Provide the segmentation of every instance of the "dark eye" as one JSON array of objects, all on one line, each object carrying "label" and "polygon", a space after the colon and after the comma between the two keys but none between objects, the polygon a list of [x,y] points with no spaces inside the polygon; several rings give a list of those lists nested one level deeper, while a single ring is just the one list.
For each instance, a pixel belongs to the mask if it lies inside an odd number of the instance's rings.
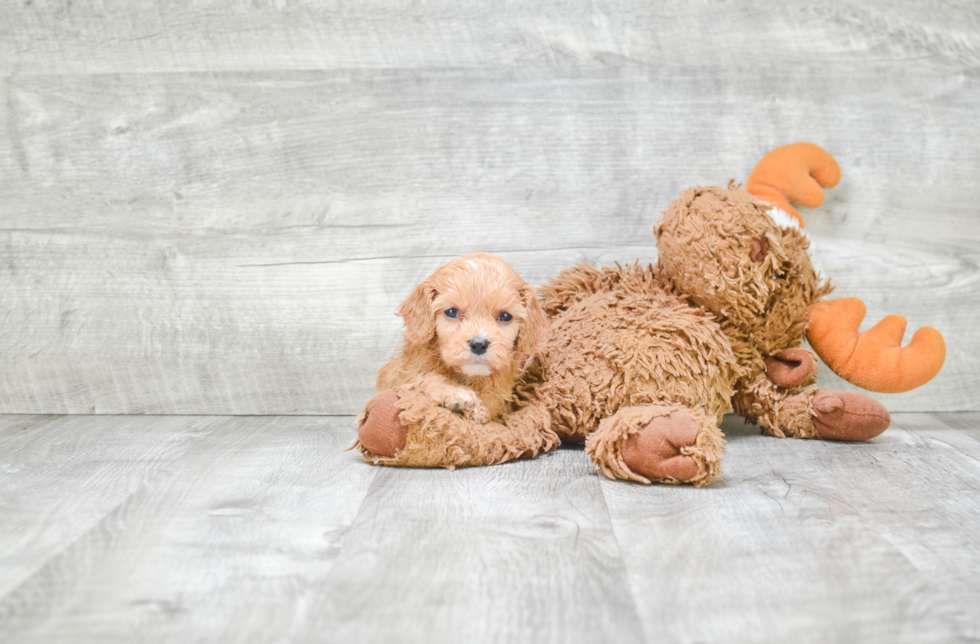
[{"label": "dark eye", "polygon": [[775,273],[773,276],[774,279],[779,280],[783,280],[786,276],[782,273]]},{"label": "dark eye", "polygon": [[446,317],[451,319],[455,319],[459,317],[459,311],[454,308],[450,308],[443,311]]},{"label": "dark eye", "polygon": [[512,320],[512,315],[505,311],[498,313],[497,320],[505,323]]}]

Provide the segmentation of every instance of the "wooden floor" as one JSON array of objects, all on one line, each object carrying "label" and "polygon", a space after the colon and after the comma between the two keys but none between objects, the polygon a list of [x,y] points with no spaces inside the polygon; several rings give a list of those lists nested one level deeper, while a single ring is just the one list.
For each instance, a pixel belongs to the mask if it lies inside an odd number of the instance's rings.
[{"label": "wooden floor", "polygon": [[2,642],[504,642],[976,642],[980,632],[980,413],[894,415],[892,429],[864,445],[765,438],[736,418],[727,419],[728,450],[723,478],[708,488],[632,485],[599,478],[581,448],[570,447],[532,461],[471,470],[403,470],[372,467],[344,448],[355,438],[351,417],[0,416],[0,638]]}]

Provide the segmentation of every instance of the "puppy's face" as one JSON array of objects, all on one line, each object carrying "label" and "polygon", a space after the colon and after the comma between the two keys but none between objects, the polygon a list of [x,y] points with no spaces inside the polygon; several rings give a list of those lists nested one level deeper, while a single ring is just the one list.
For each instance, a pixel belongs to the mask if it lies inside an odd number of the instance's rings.
[{"label": "puppy's face", "polygon": [[452,369],[471,377],[489,376],[513,366],[523,354],[533,353],[543,334],[547,321],[531,287],[524,282],[503,260],[491,255],[479,253],[460,258],[439,269],[418,287],[398,312],[406,319],[406,338],[411,342],[435,342],[442,362]]},{"label": "puppy's face", "polygon": [[515,359],[515,352],[522,321],[526,319],[526,309],[520,298],[520,285],[480,266],[469,279],[453,280],[436,286],[438,294],[433,301],[436,335],[440,355],[444,364],[460,371],[468,376],[487,376],[511,365]]}]

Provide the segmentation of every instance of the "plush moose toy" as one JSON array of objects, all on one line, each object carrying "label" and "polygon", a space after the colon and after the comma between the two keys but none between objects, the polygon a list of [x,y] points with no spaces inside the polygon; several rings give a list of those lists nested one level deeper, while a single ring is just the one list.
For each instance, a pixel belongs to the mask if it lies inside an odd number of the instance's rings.
[{"label": "plush moose toy", "polygon": [[823,201],[822,187],[836,186],[841,172],[833,157],[814,144],[799,143],[772,150],[753,170],[744,190],[736,186],[687,189],[669,205],[654,229],[659,253],[657,266],[602,268],[581,264],[560,274],[540,290],[551,325],[537,353],[529,360],[514,396],[513,411],[497,422],[482,423],[444,408],[406,386],[378,393],[360,417],[359,446],[367,460],[380,464],[447,467],[498,463],[552,449],[560,440],[586,441],[586,450],[605,476],[647,483],[654,481],[705,484],[719,473],[724,441],[719,425],[725,412],[734,410],[772,436],[860,441],[879,435],[891,423],[886,409],[867,395],[817,389],[817,362],[814,353],[800,347],[805,336],[830,368],[853,384],[875,392],[901,392],[922,385],[938,373],[946,356],[943,338],[934,328],[922,327],[902,349],[905,318],[890,316],[868,331],[857,333],[866,309],[858,299],[823,300],[833,287],[818,280],[807,253],[809,241],[802,229],[802,218],[789,202],[815,208]]}]

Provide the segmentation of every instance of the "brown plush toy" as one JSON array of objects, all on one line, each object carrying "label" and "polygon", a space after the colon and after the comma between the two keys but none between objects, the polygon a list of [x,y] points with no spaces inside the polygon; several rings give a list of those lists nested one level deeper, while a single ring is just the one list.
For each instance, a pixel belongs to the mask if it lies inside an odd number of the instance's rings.
[{"label": "brown plush toy", "polygon": [[[367,460],[394,465],[447,466],[498,463],[552,448],[555,434],[563,440],[585,440],[587,451],[605,476],[647,483],[653,481],[704,484],[719,473],[724,440],[719,427],[723,414],[733,409],[771,436],[859,441],[879,435],[891,423],[887,411],[877,401],[858,393],[816,389],[817,356],[801,347],[805,332],[815,350],[840,376],[864,388],[884,392],[904,391],[925,383],[940,370],[946,353],[941,334],[931,328],[919,329],[908,347],[899,347],[906,321],[893,315],[865,333],[856,332],[865,312],[859,300],[821,301],[832,287],[818,280],[807,253],[808,239],[801,229],[802,218],[787,202],[816,207],[822,202],[822,187],[836,186],[840,171],[832,156],[813,144],[799,143],[773,150],[757,165],[744,191],[735,186],[688,189],[672,202],[655,228],[659,257],[656,267],[595,268],[585,263],[565,271],[542,288],[543,306],[552,323],[538,355],[528,364],[514,394],[512,411],[497,422],[480,423],[447,410],[417,392],[397,389],[381,392],[369,403],[359,425],[360,447]],[[379,436],[398,438],[382,453],[364,448]],[[423,463],[412,457],[421,451],[428,455]]]}]

